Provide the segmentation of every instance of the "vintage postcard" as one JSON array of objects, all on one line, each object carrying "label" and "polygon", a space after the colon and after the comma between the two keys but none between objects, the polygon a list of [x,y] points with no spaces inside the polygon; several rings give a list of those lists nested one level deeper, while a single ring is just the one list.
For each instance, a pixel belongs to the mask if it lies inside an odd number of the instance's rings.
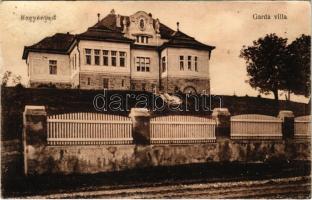
[{"label": "vintage postcard", "polygon": [[307,1],[1,1],[0,6],[1,137],[1,197],[41,199],[50,198],[97,198],[148,198],[168,199],[175,198],[240,198],[311,198],[311,3]]}]

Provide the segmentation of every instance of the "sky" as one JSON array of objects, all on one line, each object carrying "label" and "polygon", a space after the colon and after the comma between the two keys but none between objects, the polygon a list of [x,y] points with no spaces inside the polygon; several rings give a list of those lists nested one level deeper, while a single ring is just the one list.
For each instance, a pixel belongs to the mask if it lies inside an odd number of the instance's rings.
[{"label": "sky", "polygon": [[[138,11],[142,10],[152,14],[154,18],[159,18],[160,22],[176,30],[176,22],[180,22],[180,30],[202,42],[217,47],[212,53],[210,65],[211,85],[211,94],[245,96],[243,95],[256,96],[259,92],[250,87],[246,80],[248,80],[245,61],[239,55],[243,45],[250,46],[253,41],[270,33],[275,33],[279,36],[287,38],[289,43],[302,34],[311,35],[311,12],[310,3],[306,1],[281,2],[277,1],[252,2],[226,1],[194,1],[180,2],[176,1],[164,2],[121,2],[117,1],[109,2],[97,1],[93,2],[85,1],[50,2],[46,1],[40,2],[7,1],[0,3],[0,73],[9,70],[22,76],[23,81],[27,81],[25,60],[21,60],[24,46],[28,46],[38,42],[45,37],[51,36],[57,32],[77,34],[83,32],[97,22],[97,13],[101,13],[101,18],[106,16],[113,8],[117,14],[126,15],[131,15]],[[21,20],[21,16],[55,16],[56,20],[48,22],[40,21],[32,22]],[[295,101],[307,102],[308,98],[292,95],[291,99]],[[270,15],[271,19],[255,19],[254,15]],[[288,19],[273,19],[276,14],[285,15]],[[282,93],[280,99],[285,98]],[[269,94],[268,99],[273,97]]]}]

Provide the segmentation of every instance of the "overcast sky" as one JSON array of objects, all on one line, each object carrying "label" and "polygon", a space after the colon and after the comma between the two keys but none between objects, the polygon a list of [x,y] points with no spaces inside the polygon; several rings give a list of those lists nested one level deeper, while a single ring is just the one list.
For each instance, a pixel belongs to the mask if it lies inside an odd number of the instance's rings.
[{"label": "overcast sky", "polygon": [[[289,38],[289,43],[302,34],[311,34],[311,14],[309,2],[230,2],[226,1],[212,2],[105,2],[98,1],[94,2],[81,2],[77,1],[63,2],[16,2],[8,1],[0,3],[0,60],[1,72],[8,70],[21,75],[25,81],[26,69],[25,62],[22,58],[23,47],[31,45],[39,41],[45,37],[50,36],[57,32],[78,34],[82,32],[97,22],[97,13],[101,13],[101,18],[105,16],[114,8],[117,14],[126,15],[131,15],[140,10],[152,13],[153,18],[159,18],[161,22],[176,30],[176,22],[180,21],[180,30],[202,42],[216,47],[212,54],[210,67],[211,79],[211,90],[212,94],[245,95],[255,96],[259,93],[253,89],[245,81],[247,77],[245,61],[238,57],[243,45],[251,45],[252,41],[264,36],[269,33],[276,33],[280,36]],[[29,16],[51,16],[56,15],[56,20],[49,23],[42,21],[32,22],[20,20],[22,15]],[[254,14],[271,16],[270,20],[252,18]],[[275,20],[273,15],[282,14],[287,16],[286,20]],[[306,102],[305,98],[292,96],[294,100]]]}]

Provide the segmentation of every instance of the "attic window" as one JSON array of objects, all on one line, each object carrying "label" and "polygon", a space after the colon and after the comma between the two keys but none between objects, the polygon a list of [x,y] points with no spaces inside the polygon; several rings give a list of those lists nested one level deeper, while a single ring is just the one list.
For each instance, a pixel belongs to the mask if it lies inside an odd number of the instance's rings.
[{"label": "attic window", "polygon": [[148,44],[149,40],[148,36],[138,35],[136,37],[136,41],[137,43]]},{"label": "attic window", "polygon": [[139,25],[141,30],[144,30],[145,26],[145,24],[144,19],[140,19]]}]

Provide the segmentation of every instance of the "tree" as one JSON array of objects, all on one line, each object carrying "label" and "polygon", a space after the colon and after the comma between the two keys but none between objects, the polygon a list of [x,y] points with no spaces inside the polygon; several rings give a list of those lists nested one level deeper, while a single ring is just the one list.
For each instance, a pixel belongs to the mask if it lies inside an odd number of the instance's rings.
[{"label": "tree", "polygon": [[22,86],[21,79],[22,81],[22,77],[19,75],[14,74],[10,71],[5,71],[5,72],[2,77],[2,84],[1,82],[2,87],[5,87],[9,85],[10,86],[18,86],[16,85]]},{"label": "tree", "polygon": [[275,34],[267,34],[264,38],[260,38],[256,41],[253,41],[253,45],[248,47],[244,46],[240,53],[240,57],[245,59],[247,65],[248,81],[252,88],[260,91],[258,92],[267,94],[270,92],[272,92],[278,106],[278,91],[284,89],[284,82],[281,80],[284,75],[285,65],[285,61],[287,57],[287,39],[285,38],[279,37]]},{"label": "tree", "polygon": [[12,74],[12,72],[10,71],[6,71],[3,76],[2,78],[2,82],[1,85],[5,87],[7,84]]},{"label": "tree", "polygon": [[311,76],[310,63],[311,55],[310,57],[311,47],[311,37],[306,35],[302,35],[292,42],[292,43],[287,46],[287,50],[288,56],[286,63],[286,68],[283,79],[284,79],[284,89],[288,91],[288,101],[290,98],[290,92],[298,95],[303,95],[307,97],[310,95],[310,89],[311,85],[310,76]]},{"label": "tree", "polygon": [[22,77],[19,75],[14,75],[12,79],[12,81],[14,85],[18,85],[22,83],[21,82]]}]

